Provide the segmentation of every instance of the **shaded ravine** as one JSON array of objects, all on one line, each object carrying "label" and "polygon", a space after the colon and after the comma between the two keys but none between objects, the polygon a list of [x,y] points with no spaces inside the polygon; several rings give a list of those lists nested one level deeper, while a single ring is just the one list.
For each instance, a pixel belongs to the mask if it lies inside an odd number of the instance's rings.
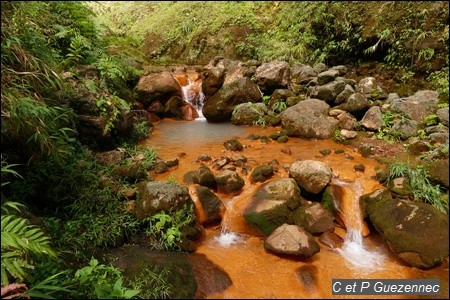
[{"label": "shaded ravine", "polygon": [[[343,298],[347,296],[332,296],[331,291],[331,280],[342,278],[388,279],[393,278],[440,278],[448,286],[448,260],[436,268],[427,271],[411,268],[405,265],[391,253],[379,235],[374,231],[363,240],[366,251],[375,251],[385,258],[381,270],[373,270],[359,269],[347,261],[342,254],[322,248],[320,252],[308,260],[295,260],[278,256],[265,251],[263,237],[259,236],[246,225],[242,214],[252,195],[261,184],[251,184],[247,175],[240,174],[245,181],[244,190],[239,195],[233,196],[217,193],[227,208],[222,224],[205,230],[205,237],[199,244],[197,253],[204,254],[207,258],[226,272],[232,281],[231,286],[212,280],[206,270],[199,268],[197,297],[202,298]],[[219,171],[212,169],[212,161],[221,157],[232,157],[243,154],[249,160],[246,164],[254,167],[277,159],[279,171],[272,178],[288,178],[288,173],[283,167],[297,160],[310,159],[321,161],[331,167],[334,175],[342,181],[350,183],[357,182],[361,185],[363,194],[371,192],[381,186],[372,178],[378,165],[375,161],[361,156],[352,148],[338,144],[330,140],[306,140],[299,138],[291,138],[284,144],[273,141],[266,143],[260,141],[245,139],[250,133],[268,136],[281,128],[271,128],[235,126],[231,124],[210,124],[204,121],[174,121],[165,120],[157,124],[151,137],[141,143],[148,147],[157,147],[159,156],[163,159],[169,159],[179,155],[181,162],[167,173],[154,175],[156,180],[174,179],[183,184],[183,176],[186,172],[197,169],[201,164],[197,158],[202,154],[208,154],[213,160],[205,163],[216,176]],[[226,151],[222,142],[232,137],[238,137],[245,149],[240,152]],[[351,187],[342,188],[342,198],[354,199],[355,194]],[[227,243],[223,236],[224,231],[237,236],[236,243]],[[343,228],[336,227],[335,233],[344,238],[349,234]],[[356,164],[365,164],[365,173],[353,171]],[[324,156],[318,151],[330,148],[331,154]],[[281,151],[289,148],[292,154],[288,155]],[[386,298],[402,298],[398,296],[382,296]],[[341,148],[344,152],[336,151]]]}]

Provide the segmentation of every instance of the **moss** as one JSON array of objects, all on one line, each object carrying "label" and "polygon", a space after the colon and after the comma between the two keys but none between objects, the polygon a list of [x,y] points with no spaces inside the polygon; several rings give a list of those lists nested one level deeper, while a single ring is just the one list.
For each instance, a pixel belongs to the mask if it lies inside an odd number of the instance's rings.
[{"label": "moss", "polygon": [[335,204],[334,203],[334,199],[331,192],[331,188],[327,186],[323,193],[321,202],[324,208],[331,212],[333,214],[337,213],[336,212]]},{"label": "moss", "polygon": [[283,135],[281,136],[276,140],[280,143],[286,143],[288,141],[288,137],[285,135]]},{"label": "moss", "polygon": [[244,213],[244,217],[247,223],[262,233],[267,236],[271,234],[275,229],[283,224],[288,220],[287,216],[290,215],[291,211],[286,204],[282,204],[270,210],[266,210],[259,213]]}]

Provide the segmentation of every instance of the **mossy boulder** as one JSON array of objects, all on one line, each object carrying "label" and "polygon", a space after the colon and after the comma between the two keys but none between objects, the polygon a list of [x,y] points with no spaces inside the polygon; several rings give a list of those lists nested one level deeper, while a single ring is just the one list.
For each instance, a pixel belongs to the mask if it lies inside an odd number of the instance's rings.
[{"label": "mossy boulder", "polygon": [[400,199],[394,199],[388,190],[376,190],[375,192],[362,196],[361,200],[364,213],[375,228],[382,236],[392,250],[403,260],[411,266],[423,269],[428,269],[437,265],[449,255],[449,220],[447,215],[439,211],[431,205],[427,204]]},{"label": "mossy boulder", "polygon": [[228,193],[232,193],[237,192],[241,190],[245,184],[245,182],[236,172],[229,170],[224,170],[215,177],[217,183],[218,189],[221,192]]},{"label": "mossy boulder", "polygon": [[261,165],[257,167],[256,167],[251,174],[250,177],[251,182],[263,182],[272,177],[274,173],[274,169],[272,166],[268,165]]},{"label": "mossy boulder", "polygon": [[288,178],[271,181],[263,185],[253,196],[250,204],[244,211],[244,217],[247,223],[253,228],[265,235],[269,235],[278,227],[286,223],[292,213],[301,203],[300,190],[294,179]]},{"label": "mossy boulder", "polygon": [[160,211],[168,211],[176,209],[181,209],[185,204],[189,203],[194,204],[187,189],[179,184],[163,181],[151,181],[149,182],[143,182],[138,185],[138,189],[139,191],[135,209],[136,209],[136,215],[137,219],[142,220]]},{"label": "mossy boulder", "polygon": [[195,186],[194,190],[199,200],[202,205],[205,215],[206,219],[203,223],[204,226],[219,224],[222,219],[222,214],[225,209],[225,207],[221,200],[208,188],[203,186]]}]

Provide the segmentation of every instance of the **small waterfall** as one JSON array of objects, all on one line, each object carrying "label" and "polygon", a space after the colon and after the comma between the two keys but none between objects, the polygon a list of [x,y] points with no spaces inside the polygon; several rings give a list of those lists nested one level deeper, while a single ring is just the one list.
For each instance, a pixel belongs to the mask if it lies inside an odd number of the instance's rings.
[{"label": "small waterfall", "polygon": [[347,232],[342,248],[337,250],[350,264],[354,269],[358,269],[367,272],[371,272],[383,269],[385,257],[382,253],[368,249],[364,243],[363,236],[363,227],[362,214],[359,202],[363,189],[359,181],[350,183],[333,177],[332,183],[345,189],[351,191],[349,199],[341,199],[341,201],[348,201],[347,205],[341,205],[342,213],[354,216],[349,224],[346,224]]},{"label": "small waterfall", "polygon": [[183,100],[184,100],[192,105],[196,110],[199,116],[196,120],[205,119],[202,113],[202,110],[205,96],[204,95],[201,88],[201,83],[198,83],[198,81],[193,80],[190,78],[188,78],[188,84],[184,86],[181,87],[182,91]]},{"label": "small waterfall", "polygon": [[216,241],[220,246],[224,247],[228,247],[234,244],[236,244],[241,243],[245,241],[245,237],[235,232],[230,231],[228,223],[229,225],[230,216],[232,212],[231,207],[232,203],[232,199],[226,204],[226,208],[221,225],[221,231],[219,236],[214,237],[214,241]]},{"label": "small waterfall", "polygon": [[198,73],[194,70],[185,70],[181,72],[179,71],[173,73],[173,76],[180,86],[181,87],[182,97],[184,101],[190,104],[194,107],[197,112],[198,116],[195,120],[205,120],[205,119],[202,113],[202,109],[204,104],[205,96],[202,90],[202,83],[201,78]]}]

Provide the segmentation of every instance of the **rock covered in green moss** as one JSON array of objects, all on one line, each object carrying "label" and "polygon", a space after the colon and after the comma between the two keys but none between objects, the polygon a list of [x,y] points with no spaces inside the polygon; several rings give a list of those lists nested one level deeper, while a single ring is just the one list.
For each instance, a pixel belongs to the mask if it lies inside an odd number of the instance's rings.
[{"label": "rock covered in green moss", "polygon": [[447,215],[439,211],[432,206],[428,204],[399,199],[393,199],[388,190],[376,190],[375,192],[362,196],[362,204],[365,214],[378,232],[380,232],[384,239],[393,251],[403,260],[410,265],[414,267],[425,269],[431,268],[439,264],[445,258],[449,256],[449,220]]},{"label": "rock covered in green moss", "polygon": [[250,176],[251,181],[254,182],[263,182],[270,178],[274,173],[274,169],[272,166],[268,165],[259,165],[261,166],[257,166],[253,171]]},{"label": "rock covered in green moss", "polygon": [[185,187],[175,183],[162,181],[151,181],[149,182],[144,182],[138,185],[139,190],[138,197],[136,204],[136,215],[137,219],[142,220],[158,212],[182,208],[187,203],[193,203],[188,191]]}]

